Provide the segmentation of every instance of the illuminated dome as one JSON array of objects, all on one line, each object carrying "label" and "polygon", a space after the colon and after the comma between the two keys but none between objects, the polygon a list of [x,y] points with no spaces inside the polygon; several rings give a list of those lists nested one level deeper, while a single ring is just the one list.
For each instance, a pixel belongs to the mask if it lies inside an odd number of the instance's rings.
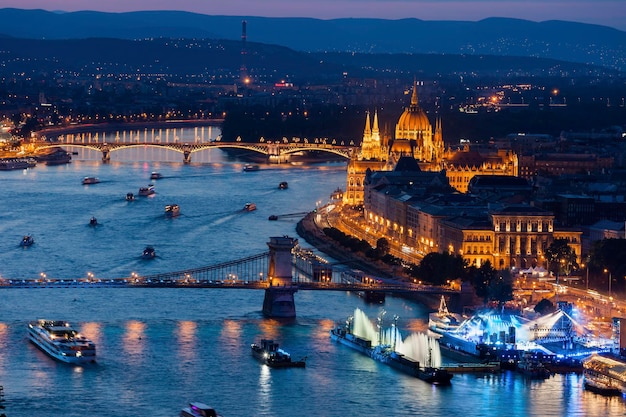
[{"label": "illuminated dome", "polygon": [[401,154],[414,156],[419,159],[423,158],[422,154],[424,149],[429,147],[432,142],[432,126],[426,114],[420,107],[418,103],[417,92],[417,85],[415,81],[412,94],[410,106],[404,110],[396,125],[395,138],[391,148],[391,152],[397,155]]}]

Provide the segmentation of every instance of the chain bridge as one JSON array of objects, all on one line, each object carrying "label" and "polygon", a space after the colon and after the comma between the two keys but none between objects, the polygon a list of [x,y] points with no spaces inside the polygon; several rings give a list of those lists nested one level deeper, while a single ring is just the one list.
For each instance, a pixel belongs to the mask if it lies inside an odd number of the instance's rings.
[{"label": "chain bridge", "polygon": [[265,290],[264,313],[271,317],[295,317],[295,303],[293,294],[300,290],[345,291],[353,291],[361,293],[368,299],[376,301],[384,300],[384,293],[412,295],[438,295],[459,296],[459,292],[446,287],[424,285],[379,278],[340,264],[333,264],[307,250],[297,247],[297,239],[284,236],[270,238],[268,251],[235,260],[207,266],[151,275],[141,275],[134,272],[125,277],[105,279],[98,279],[92,276],[74,279],[46,277],[40,277],[29,279],[14,279],[0,278],[0,288],[95,288],[104,287],[157,288],[161,287],[174,288],[207,288],[260,289]]}]

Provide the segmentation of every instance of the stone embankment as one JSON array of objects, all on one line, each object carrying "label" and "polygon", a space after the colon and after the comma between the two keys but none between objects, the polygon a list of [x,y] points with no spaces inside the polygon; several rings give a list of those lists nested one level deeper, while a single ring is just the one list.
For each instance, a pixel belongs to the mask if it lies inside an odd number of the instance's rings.
[{"label": "stone embankment", "polygon": [[303,219],[298,222],[296,229],[298,235],[310,244],[322,252],[346,266],[353,269],[358,269],[368,274],[382,278],[397,278],[393,267],[367,258],[363,255],[359,253],[355,253],[342,246],[324,234],[323,230],[315,221],[316,213],[308,213]]}]

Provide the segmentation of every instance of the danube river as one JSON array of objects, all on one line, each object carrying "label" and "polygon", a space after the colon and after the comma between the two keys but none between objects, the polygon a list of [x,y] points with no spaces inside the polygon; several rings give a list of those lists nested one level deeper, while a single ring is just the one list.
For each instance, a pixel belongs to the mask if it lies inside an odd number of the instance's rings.
[{"label": "danube river", "polygon": [[[389,316],[399,315],[398,328],[405,334],[425,330],[428,311],[419,304],[388,296],[384,306],[367,304],[353,292],[300,291],[295,294],[297,318],[286,323],[262,317],[263,291],[249,289],[97,288],[0,289],[0,383],[4,388],[6,417],[47,416],[83,416],[174,417],[190,400],[210,403],[225,417],[303,417],[396,416],[617,416],[626,413],[623,398],[605,398],[583,390],[580,375],[555,375],[544,381],[531,381],[515,373],[455,375],[450,387],[436,387],[399,373],[330,340],[329,330],[359,308],[374,319],[383,307]],[[35,278],[42,275],[61,279],[112,278],[171,271],[214,264],[263,252],[270,236],[295,235],[296,218],[269,222],[267,216],[306,212],[327,201],[332,190],[345,185],[345,164],[333,163],[308,166],[262,166],[258,172],[242,172],[243,162],[227,158],[219,149],[193,156],[193,164],[183,165],[179,153],[163,158],[149,149],[136,149],[134,154],[113,152],[111,164],[101,164],[98,153],[77,155],[71,164],[0,173],[0,194],[5,208],[0,214],[0,274],[7,279]],[[29,343],[26,335],[27,322],[39,318],[68,320],[98,345],[98,363],[82,367],[68,366],[51,360]],[[252,359],[249,344],[263,338],[272,338],[296,358],[307,356],[307,369],[269,369]],[[156,195],[128,203],[124,195],[150,183],[150,172],[159,171],[164,177],[155,181]],[[163,215],[164,205],[180,204],[181,216],[170,220]],[[145,245],[154,245],[158,256],[150,262],[139,258]],[[18,245],[23,234],[33,234],[36,244],[24,249]],[[98,177],[101,183],[84,187],[80,180],[86,176]],[[255,202],[258,208],[254,213],[240,210],[246,202]],[[87,224],[94,215],[100,224],[94,228]],[[281,181],[288,181],[288,190],[277,189]],[[154,161],[171,157],[171,163]]]}]

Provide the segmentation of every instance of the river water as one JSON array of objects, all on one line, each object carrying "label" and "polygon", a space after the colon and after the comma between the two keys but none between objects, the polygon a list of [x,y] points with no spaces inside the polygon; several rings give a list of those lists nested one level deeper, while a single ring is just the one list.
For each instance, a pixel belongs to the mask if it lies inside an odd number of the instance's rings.
[{"label": "river water", "polygon": [[[389,296],[383,305],[367,304],[354,292],[300,291],[295,294],[297,319],[284,322],[262,317],[263,290],[242,289],[101,288],[0,289],[0,383],[4,388],[6,417],[37,416],[176,416],[189,401],[201,401],[212,405],[225,417],[270,416],[274,417],[313,416],[341,417],[366,415],[409,416],[625,416],[625,401],[621,398],[605,398],[582,389],[582,376],[557,374],[544,381],[532,381],[510,371],[492,375],[455,375],[451,387],[435,387],[399,373],[330,340],[329,333],[335,322],[342,321],[358,307],[370,317],[376,317],[384,307],[389,316],[399,315],[398,328],[405,334],[425,330],[428,310],[413,302]],[[5,208],[0,214],[0,275],[8,279],[32,278],[42,275],[58,278],[114,278],[179,270],[232,260],[266,251],[269,236],[295,235],[296,218],[269,222],[267,216],[304,212],[326,202],[332,190],[345,184],[345,164],[333,163],[305,166],[263,166],[258,172],[242,172],[244,162],[229,158],[217,149],[193,157],[193,164],[183,166],[181,154],[161,155],[148,148],[112,153],[110,164],[101,164],[98,152],[82,152],[71,164],[0,173],[0,194]],[[26,323],[37,318],[68,320],[98,345],[98,363],[82,367],[68,366],[51,360],[27,342]],[[307,356],[307,369],[269,369],[252,359],[249,345],[262,338],[272,338],[295,357]],[[149,183],[151,171],[159,171],[164,177],[155,181],[155,196],[127,202],[123,196]],[[182,215],[171,220],[162,215],[165,204],[180,204]],[[158,256],[152,262],[139,259],[145,245],[154,245]],[[18,245],[23,234],[33,233],[36,244],[24,249]],[[87,186],[80,184],[84,176],[97,176],[101,183]],[[255,212],[241,212],[248,200],[258,204]],[[93,215],[100,224],[94,228],[87,225]],[[288,181],[288,190],[277,189],[280,181]]]}]

